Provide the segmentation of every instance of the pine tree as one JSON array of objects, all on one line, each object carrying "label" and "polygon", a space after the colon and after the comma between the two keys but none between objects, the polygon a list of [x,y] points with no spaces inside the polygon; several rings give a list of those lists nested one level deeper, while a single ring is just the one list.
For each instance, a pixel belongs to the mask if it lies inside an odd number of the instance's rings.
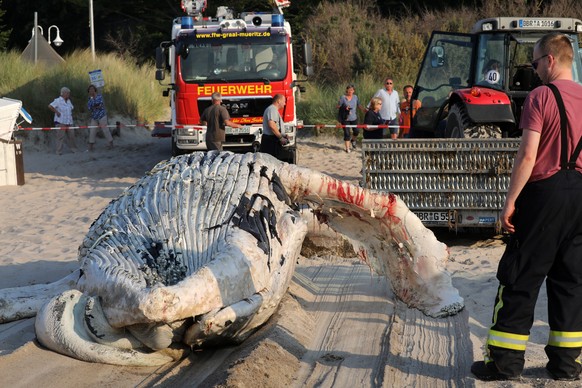
[{"label": "pine tree", "polygon": [[8,27],[5,23],[3,19],[5,12],[3,8],[2,7],[2,0],[0,0],[0,51],[5,51],[7,46],[8,40],[11,33],[12,29]]}]

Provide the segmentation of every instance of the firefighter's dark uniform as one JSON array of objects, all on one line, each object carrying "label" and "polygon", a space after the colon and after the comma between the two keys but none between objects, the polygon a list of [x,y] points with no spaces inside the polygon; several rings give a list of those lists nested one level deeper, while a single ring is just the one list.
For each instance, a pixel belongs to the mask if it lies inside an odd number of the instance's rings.
[{"label": "firefighter's dark uniform", "polygon": [[[550,332],[545,350],[549,360],[546,368],[556,377],[571,377],[579,375],[582,368],[577,360],[582,348],[582,174],[573,168],[582,147],[580,142],[568,160],[567,145],[564,140],[567,132],[567,121],[561,98],[558,94],[556,99],[561,110],[561,170],[547,179],[527,183],[516,201],[516,210],[512,219],[516,229],[500,261],[497,276],[500,284],[496,298],[493,316],[493,324],[488,333],[486,363],[494,361],[498,370],[505,375],[512,376],[520,375],[524,366],[524,355],[530,330],[533,324],[534,310],[539,290],[545,278],[548,297],[548,316]],[[556,94],[555,86],[550,84],[551,89]]]}]

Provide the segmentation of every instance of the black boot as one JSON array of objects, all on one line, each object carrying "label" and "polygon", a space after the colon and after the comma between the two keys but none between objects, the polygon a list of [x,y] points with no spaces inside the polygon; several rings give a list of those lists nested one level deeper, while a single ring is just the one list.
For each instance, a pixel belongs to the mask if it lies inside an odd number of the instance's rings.
[{"label": "black boot", "polygon": [[546,366],[548,372],[554,380],[567,381],[574,381],[579,380],[582,369],[582,365],[578,362],[576,360],[580,354],[580,348],[562,348],[548,345],[544,348],[549,359],[549,361]]},{"label": "black boot", "polygon": [[494,362],[490,362],[486,364],[484,361],[477,361],[472,364],[471,368],[471,372],[479,379],[485,381],[515,380],[520,380],[520,375],[510,375],[502,374],[496,367]]}]

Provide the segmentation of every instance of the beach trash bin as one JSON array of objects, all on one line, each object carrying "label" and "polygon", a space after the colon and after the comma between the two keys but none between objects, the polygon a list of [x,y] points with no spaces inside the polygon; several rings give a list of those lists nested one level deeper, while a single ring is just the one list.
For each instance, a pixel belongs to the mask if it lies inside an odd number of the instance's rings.
[{"label": "beach trash bin", "polygon": [[24,174],[23,154],[22,141],[11,140],[7,141],[0,138],[0,186],[13,185],[24,185],[25,181]]}]

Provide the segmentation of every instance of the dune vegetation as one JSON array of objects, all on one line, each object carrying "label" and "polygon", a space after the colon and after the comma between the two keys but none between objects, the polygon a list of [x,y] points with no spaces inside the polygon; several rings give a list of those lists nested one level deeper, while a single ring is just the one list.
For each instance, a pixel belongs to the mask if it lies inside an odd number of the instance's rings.
[{"label": "dune vegetation", "polygon": [[[306,124],[334,124],[336,119],[336,103],[348,83],[355,83],[357,95],[365,106],[385,78],[390,75],[395,80],[395,89],[401,93],[403,86],[413,83],[428,40],[433,30],[467,32],[478,19],[497,16],[554,16],[582,18],[582,9],[576,0],[531,1],[523,0],[492,0],[473,7],[462,5],[454,9],[428,10],[418,13],[409,12],[397,17],[381,17],[373,1],[367,0],[354,0],[342,2],[323,1],[306,21],[300,35],[295,37],[297,41],[295,52],[299,54],[300,40],[312,43],[315,75],[304,83],[306,90],[298,101],[298,117]],[[0,95],[21,100],[34,119],[37,127],[52,124],[52,114],[46,107],[59,93],[61,86],[68,86],[72,91],[71,98],[76,107],[75,118],[80,124],[87,121],[86,90],[89,83],[89,71],[101,68],[105,81],[104,95],[111,117],[116,115],[147,123],[169,119],[168,98],[161,95],[165,87],[154,80],[155,68],[153,60],[140,65],[125,56],[115,52],[98,54],[94,63],[88,50],[77,50],[66,56],[64,65],[52,67],[37,65],[22,60],[17,52],[0,53]]]}]

